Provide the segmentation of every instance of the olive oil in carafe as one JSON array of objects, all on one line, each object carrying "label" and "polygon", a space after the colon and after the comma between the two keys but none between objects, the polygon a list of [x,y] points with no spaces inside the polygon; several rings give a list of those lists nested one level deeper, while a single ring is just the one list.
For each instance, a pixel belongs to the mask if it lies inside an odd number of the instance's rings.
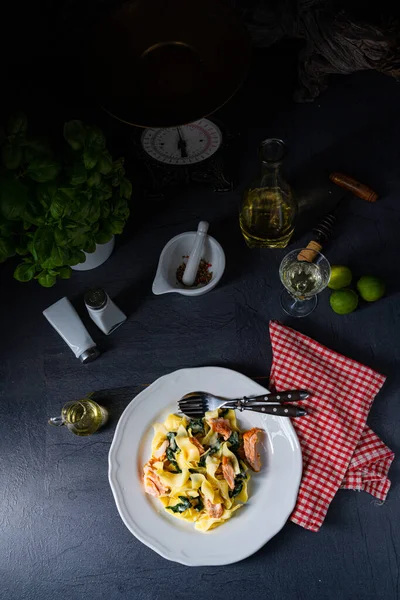
[{"label": "olive oil in carafe", "polygon": [[239,219],[242,233],[248,246],[253,247],[262,247],[281,248],[286,247],[294,231],[294,223],[296,215],[296,208],[292,200],[290,190],[288,194],[281,189],[277,188],[254,188],[246,191],[243,200]]},{"label": "olive oil in carafe", "polygon": [[259,149],[260,163],[260,175],[245,192],[243,196],[239,218],[241,230],[248,247],[259,247],[282,248],[286,247],[293,233],[297,212],[297,203],[293,197],[291,187],[283,175],[282,166],[286,151],[286,146],[282,140],[272,138],[262,141]]}]

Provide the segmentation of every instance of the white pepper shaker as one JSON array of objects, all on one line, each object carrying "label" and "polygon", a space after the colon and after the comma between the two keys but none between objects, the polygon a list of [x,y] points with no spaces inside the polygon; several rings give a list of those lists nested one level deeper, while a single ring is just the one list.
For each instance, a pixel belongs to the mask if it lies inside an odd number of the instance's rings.
[{"label": "white pepper shaker", "polygon": [[89,315],[95,324],[107,335],[109,335],[127,319],[126,315],[121,311],[102,288],[97,288],[89,291],[85,294],[84,299]]}]

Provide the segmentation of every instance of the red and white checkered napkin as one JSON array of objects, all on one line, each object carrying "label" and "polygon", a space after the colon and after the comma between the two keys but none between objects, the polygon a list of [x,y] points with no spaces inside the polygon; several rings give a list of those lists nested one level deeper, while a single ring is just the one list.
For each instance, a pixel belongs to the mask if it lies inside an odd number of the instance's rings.
[{"label": "red and white checkered napkin", "polygon": [[296,506],[290,518],[295,523],[313,531],[318,531],[323,522],[331,501],[339,488],[367,491],[378,499],[384,501],[390,487],[390,482],[386,475],[395,455],[365,423],[373,400],[385,381],[385,377],[357,362],[330,350],[306,336],[274,321],[269,324],[273,355],[273,363],[271,371],[271,384],[279,391],[290,389],[309,389],[313,394],[300,404],[310,410],[307,416],[292,420],[301,445],[303,457],[303,474]]}]

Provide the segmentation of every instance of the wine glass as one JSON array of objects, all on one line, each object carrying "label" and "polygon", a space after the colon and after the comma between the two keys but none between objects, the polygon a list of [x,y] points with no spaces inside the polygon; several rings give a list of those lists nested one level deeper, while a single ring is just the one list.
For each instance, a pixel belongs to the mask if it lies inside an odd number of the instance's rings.
[{"label": "wine glass", "polygon": [[317,304],[317,295],[328,285],[330,277],[331,271],[330,265],[327,259],[319,252],[310,248],[304,248],[292,251],[285,256],[280,264],[279,273],[282,282],[286,289],[281,293],[281,305],[284,311],[288,314],[295,317],[303,317],[309,315],[315,308]]}]

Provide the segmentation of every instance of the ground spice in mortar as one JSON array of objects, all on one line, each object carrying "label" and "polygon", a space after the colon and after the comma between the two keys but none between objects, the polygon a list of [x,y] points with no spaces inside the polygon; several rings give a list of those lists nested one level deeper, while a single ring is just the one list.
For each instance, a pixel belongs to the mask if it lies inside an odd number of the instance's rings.
[{"label": "ground spice in mortar", "polygon": [[[213,273],[209,270],[212,264],[203,259],[201,259],[195,280],[192,286],[184,286],[187,287],[195,287],[201,285],[207,285],[211,280]],[[182,279],[186,266],[185,260],[178,268],[176,272],[177,282],[183,285]],[[190,256],[183,256],[182,258],[187,260]]]}]

